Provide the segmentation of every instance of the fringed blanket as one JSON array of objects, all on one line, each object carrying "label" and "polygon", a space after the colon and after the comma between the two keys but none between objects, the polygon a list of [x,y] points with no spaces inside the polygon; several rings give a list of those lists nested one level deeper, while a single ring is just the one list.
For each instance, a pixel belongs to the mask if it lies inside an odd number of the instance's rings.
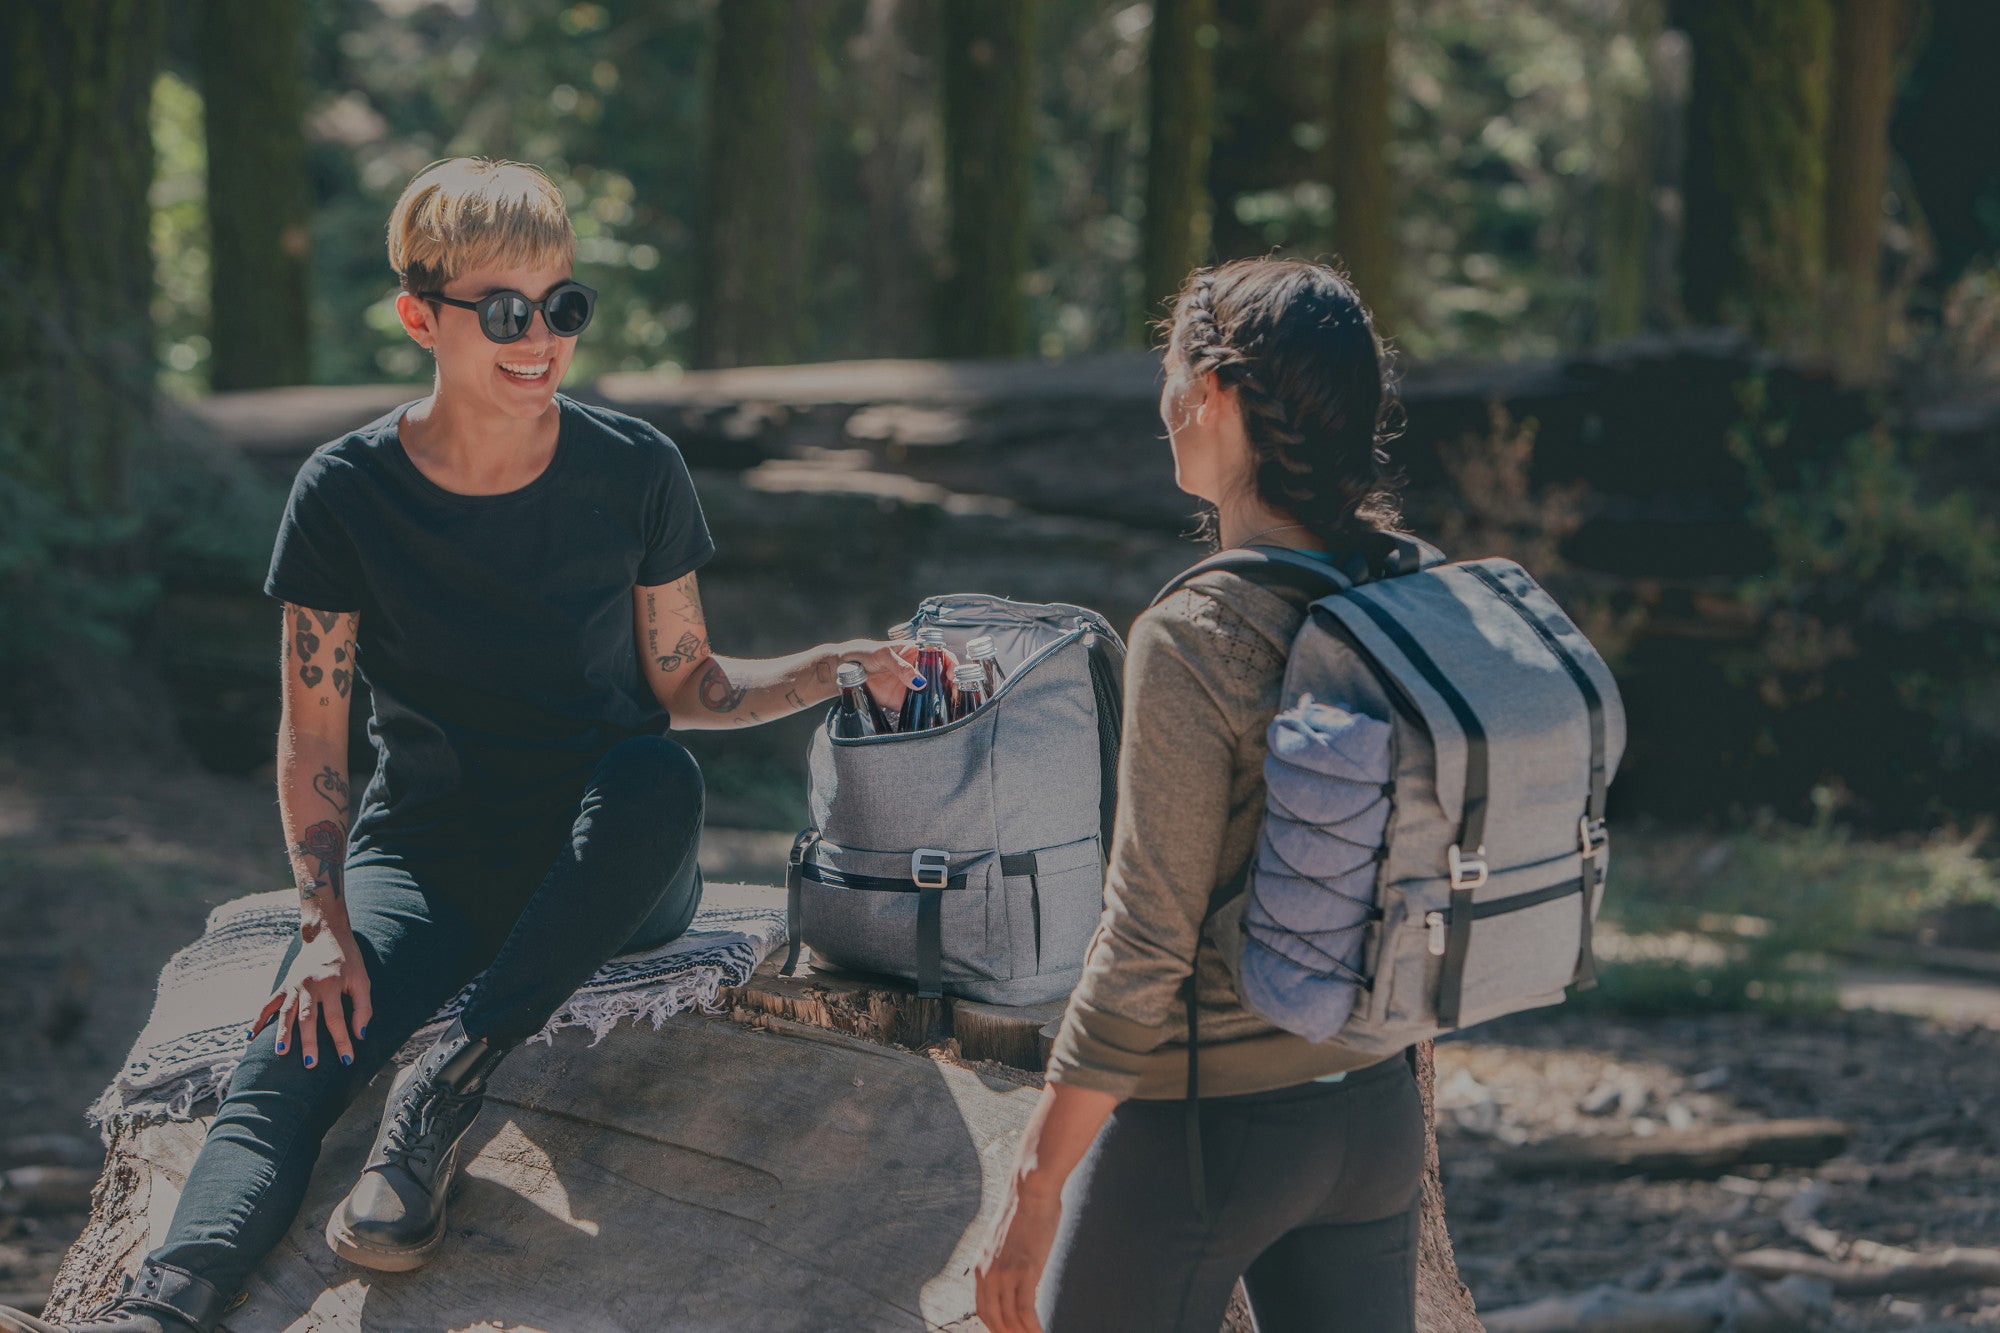
[{"label": "fringed blanket", "polygon": [[[174,955],[161,975],[151,1015],[116,1078],[86,1114],[99,1127],[193,1118],[197,1105],[225,1090],[244,1046],[244,1032],[270,994],[278,965],[298,926],[297,898],[290,890],[238,898],[212,910],[201,937]],[[691,1010],[714,1012],[721,988],[743,984],[766,955],[785,941],[785,914],[781,892],[710,883],[689,933],[655,950],[613,958],[563,1004],[533,1040],[547,1042],[562,1028],[583,1027],[597,1040],[622,1020],[648,1019],[656,1029],[666,1017]],[[462,990],[405,1047],[404,1056],[425,1047],[462,1007],[468,992]]]}]

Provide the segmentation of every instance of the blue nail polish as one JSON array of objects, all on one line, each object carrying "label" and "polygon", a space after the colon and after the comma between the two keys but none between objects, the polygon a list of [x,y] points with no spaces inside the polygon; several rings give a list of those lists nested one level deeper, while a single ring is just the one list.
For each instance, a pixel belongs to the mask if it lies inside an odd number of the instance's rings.
[{"label": "blue nail polish", "polygon": [[363,1026],[358,1029],[358,1036],[363,1039],[365,1039],[367,1035],[367,1028]]},{"label": "blue nail polish", "polygon": [[352,1055],[343,1054],[340,1058],[343,1065],[351,1065],[353,1061]]},{"label": "blue nail polish", "polygon": [[314,1067],[316,1060],[312,1055],[307,1055],[304,1060],[305,1065],[308,1069]]},{"label": "blue nail polish", "polygon": [[255,1028],[250,1028],[245,1030],[245,1040],[254,1040],[257,1034]]},{"label": "blue nail polish", "polygon": [[286,1047],[284,1042],[281,1039],[275,1046],[276,1053],[281,1054],[285,1053]]}]

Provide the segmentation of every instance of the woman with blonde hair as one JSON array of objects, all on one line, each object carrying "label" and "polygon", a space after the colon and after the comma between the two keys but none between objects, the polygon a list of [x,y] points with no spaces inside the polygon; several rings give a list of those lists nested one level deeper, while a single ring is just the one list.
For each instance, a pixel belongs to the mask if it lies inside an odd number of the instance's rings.
[{"label": "woman with blonde hair", "polygon": [[[1240,1276],[1260,1333],[1413,1331],[1418,1198],[1425,1144],[1421,1102],[1407,1059],[1365,1055],[1279,1030],[1243,1005],[1227,962],[1240,929],[1243,881],[1265,810],[1266,731],[1277,711],[1286,657],[1313,593],[1214,569],[1200,574],[1137,619],[1130,636],[1117,812],[1101,921],[1051,1054],[1044,1094],[1024,1134],[1002,1218],[978,1267],[978,1311],[992,1333],[1215,1333]],[[1359,582],[1417,550],[1398,522],[1383,440],[1391,403],[1382,349],[1359,297],[1340,273],[1323,264],[1260,258],[1195,272],[1179,295],[1169,329],[1162,405],[1179,487],[1213,505],[1212,532],[1220,547],[1283,546],[1329,563]],[[1190,1017],[1199,1031],[1198,1117],[1189,1113]],[[1383,708],[1387,700],[1345,700],[1361,713]]]},{"label": "woman with blonde hair", "polygon": [[[495,1067],[613,953],[663,943],[687,928],[701,897],[695,858],[704,792],[696,764],[667,729],[754,726],[834,697],[837,664],[860,659],[884,704],[897,706],[913,669],[885,643],[850,640],[767,661],[719,657],[711,649],[694,573],[715,551],[678,449],[652,425],[557,393],[596,296],[572,276],[576,239],[557,187],[529,165],[461,158],[431,164],[411,181],[392,212],[387,239],[402,329],[437,360],[432,392],[318,449],[300,469],[279,531],[265,591],[284,604],[278,797],[301,907],[301,922],[165,1233],[118,1300],[79,1326],[0,1309],[0,1333],[211,1333],[252,1270],[293,1224],[326,1133],[348,1102],[460,988],[472,983],[462,1013],[392,1085],[371,1155],[327,1227],[327,1241],[345,1260],[382,1270],[415,1269],[440,1245],[459,1146]],[[364,679],[373,697],[374,778],[350,803],[347,748],[349,692]]]}]

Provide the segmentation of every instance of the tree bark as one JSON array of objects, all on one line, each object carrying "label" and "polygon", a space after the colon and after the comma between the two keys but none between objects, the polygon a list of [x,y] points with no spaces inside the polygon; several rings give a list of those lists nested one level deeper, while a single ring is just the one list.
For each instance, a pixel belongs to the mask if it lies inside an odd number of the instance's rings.
[{"label": "tree bark", "polygon": [[148,203],[154,160],[147,115],[165,31],[161,0],[13,0],[0,9],[0,186],[0,383],[24,481],[57,498],[73,516],[114,516],[127,509],[129,454],[152,428],[155,366],[150,310],[153,282]]},{"label": "tree bark", "polygon": [[1260,195],[1301,198],[1303,187],[1327,188],[1333,147],[1327,139],[1333,86],[1331,63],[1333,11],[1327,0],[1216,0],[1215,17],[1218,38],[1214,56],[1214,104],[1208,178],[1213,254],[1223,260],[1267,253],[1275,246],[1315,253],[1327,248],[1332,233],[1325,224],[1296,216],[1283,228],[1275,228],[1238,204]]},{"label": "tree bark", "polygon": [[1907,0],[1839,0],[1833,54],[1826,192],[1827,335],[1835,367],[1844,379],[1857,383],[1878,379],[1882,370],[1883,334],[1881,301],[1882,225],[1889,156],[1889,119],[1910,19]]},{"label": "tree bark", "polygon": [[928,354],[928,260],[938,248],[920,225],[916,203],[925,173],[926,146],[932,140],[923,118],[935,104],[923,53],[934,44],[934,34],[919,31],[925,19],[935,22],[935,16],[906,0],[867,0],[860,31],[853,44],[862,96],[854,110],[858,131],[866,137],[857,182],[867,223],[860,258],[866,280],[862,294],[863,327],[851,332],[858,354],[877,357],[916,356]]},{"label": "tree bark", "polygon": [[800,297],[810,221],[811,58],[817,11],[811,0],[733,0],[716,8],[714,54],[710,79],[706,178],[701,216],[693,360],[703,369],[795,361],[799,348]]},{"label": "tree bark", "polygon": [[1023,284],[1028,265],[1032,151],[1031,77],[1038,0],[947,0],[942,10],[945,173],[948,214],[946,262],[939,291],[938,345],[946,356],[996,356],[1027,352],[1030,326]]},{"label": "tree bark", "polygon": [[1685,0],[1681,14],[1694,46],[1686,185],[1686,228],[1683,245],[1683,295],[1691,318],[1740,326],[1774,350],[1807,356],[1820,348],[1820,286],[1825,268],[1826,145],[1834,21],[1832,0],[1743,0],[1728,5]]},{"label": "tree bark", "polygon": [[1392,331],[1395,307],[1394,191],[1387,158],[1391,135],[1390,110],[1389,41],[1392,25],[1392,0],[1340,0],[1336,12],[1334,36],[1331,181],[1335,208],[1334,244],[1355,286],[1374,314],[1377,330]]},{"label": "tree bark", "polygon": [[310,383],[310,336],[308,282],[311,210],[303,121],[307,96],[304,39],[306,17],[301,0],[202,0],[197,47],[207,155],[207,206],[211,236],[211,386],[218,391]]},{"label": "tree bark", "polygon": [[1415,1047],[1415,1068],[1426,1120],[1426,1159],[1421,1202],[1417,1288],[1417,1326],[1421,1333],[1484,1333],[1471,1294],[1459,1274],[1445,1216],[1435,1112],[1436,1075],[1433,1042],[1424,1042]]},{"label": "tree bark", "polygon": [[1616,30],[1607,33],[1599,68],[1592,77],[1593,99],[1602,109],[1599,116],[1600,146],[1606,163],[1599,188],[1594,339],[1605,342],[1630,337],[1644,326],[1649,294],[1648,274],[1654,211],[1653,95],[1651,78],[1654,48],[1663,26],[1662,0],[1630,0]]},{"label": "tree bark", "polygon": [[1133,341],[1142,345],[1150,341],[1150,323],[1162,314],[1162,304],[1178,290],[1190,270],[1205,260],[1209,247],[1210,205],[1206,190],[1213,105],[1213,51],[1216,40],[1214,0],[1155,0],[1150,42],[1147,155],[1142,249],[1140,302],[1133,328]]}]

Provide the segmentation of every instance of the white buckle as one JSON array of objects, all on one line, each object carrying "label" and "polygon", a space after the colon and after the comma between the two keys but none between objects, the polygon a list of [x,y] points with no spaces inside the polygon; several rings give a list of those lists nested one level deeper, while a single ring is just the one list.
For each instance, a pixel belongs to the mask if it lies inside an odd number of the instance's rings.
[{"label": "white buckle", "polygon": [[1579,819],[1579,834],[1581,854],[1584,861],[1593,861],[1608,849],[1608,832],[1604,820],[1586,815]]},{"label": "white buckle", "polygon": [[1483,845],[1476,849],[1474,856],[1470,858],[1463,856],[1458,845],[1454,844],[1448,849],[1448,861],[1451,888],[1455,891],[1473,889],[1483,886],[1488,880],[1488,868]]},{"label": "white buckle", "polygon": [[922,888],[946,888],[949,877],[949,853],[940,849],[918,848],[911,854],[911,876],[915,884]]}]

